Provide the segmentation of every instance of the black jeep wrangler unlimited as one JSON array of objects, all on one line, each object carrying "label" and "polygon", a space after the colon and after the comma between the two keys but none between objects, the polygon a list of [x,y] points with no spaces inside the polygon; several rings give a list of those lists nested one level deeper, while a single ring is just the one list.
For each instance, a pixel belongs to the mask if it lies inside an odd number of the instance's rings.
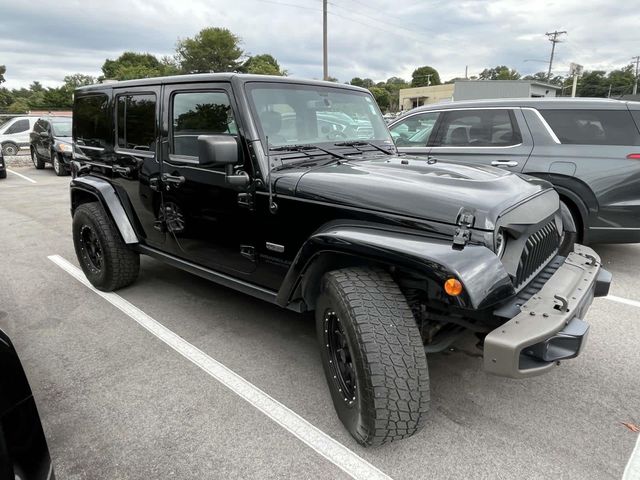
[{"label": "black jeep wrangler unlimited", "polygon": [[338,415],[351,434],[363,445],[375,445],[410,436],[423,425],[429,404],[429,380],[426,354],[445,350],[461,335],[473,331],[481,340],[486,371],[516,379],[539,374],[580,353],[589,327],[582,319],[595,296],[607,295],[611,278],[592,249],[572,244],[572,232],[564,232],[559,197],[547,182],[489,167],[475,167],[398,155],[378,107],[368,90],[325,82],[230,74],[206,74],[129,81],[76,89],[73,117],[74,156],[71,201],[74,246],[85,274],[95,287],[109,292],[131,284],[138,275],[140,254],[145,254],[237,290],[299,312],[314,311],[323,366]]}]

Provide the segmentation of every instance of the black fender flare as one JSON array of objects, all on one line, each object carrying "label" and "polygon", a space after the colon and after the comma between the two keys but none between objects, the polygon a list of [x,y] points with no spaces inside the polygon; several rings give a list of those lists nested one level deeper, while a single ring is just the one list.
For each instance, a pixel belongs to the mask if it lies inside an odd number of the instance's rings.
[{"label": "black fender flare", "polygon": [[315,299],[305,298],[304,285],[319,285],[320,278],[327,270],[347,266],[325,261],[339,257],[356,262],[389,266],[408,270],[435,280],[441,285],[448,278],[457,278],[464,284],[463,294],[457,298],[461,308],[483,309],[515,293],[510,277],[497,257],[491,250],[481,245],[468,244],[461,250],[452,249],[452,240],[438,239],[411,231],[395,230],[383,225],[330,222],[311,235],[299,250],[287,273],[276,298],[277,305],[285,306],[302,297],[308,309],[315,308]]},{"label": "black fender flare", "polygon": [[86,175],[88,176],[77,177],[72,180],[70,184],[71,202],[71,213],[73,214],[78,206],[86,202],[82,199],[88,195],[93,197],[100,202],[104,209],[110,216],[123,239],[126,244],[138,244],[139,240],[135,230],[113,186],[107,181],[96,176]]}]

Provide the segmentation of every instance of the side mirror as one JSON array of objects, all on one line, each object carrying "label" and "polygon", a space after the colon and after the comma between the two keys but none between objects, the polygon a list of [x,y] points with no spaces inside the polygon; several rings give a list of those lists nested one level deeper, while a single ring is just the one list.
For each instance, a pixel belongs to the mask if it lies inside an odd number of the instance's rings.
[{"label": "side mirror", "polygon": [[238,162],[238,150],[239,146],[236,138],[230,135],[199,135],[197,138],[198,143],[199,165],[204,167],[225,165],[226,166],[232,166]]},{"label": "side mirror", "polygon": [[199,165],[204,167],[225,165],[226,182],[231,185],[241,187],[247,186],[250,182],[250,178],[246,172],[242,172],[238,174],[234,174],[233,166],[239,161],[239,144],[237,138],[230,135],[199,135],[198,139]]}]

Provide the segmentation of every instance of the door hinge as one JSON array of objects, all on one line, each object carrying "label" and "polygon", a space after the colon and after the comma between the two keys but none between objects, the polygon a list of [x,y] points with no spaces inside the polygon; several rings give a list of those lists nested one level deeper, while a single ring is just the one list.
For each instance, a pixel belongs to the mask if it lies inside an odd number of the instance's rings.
[{"label": "door hinge", "polygon": [[241,256],[255,263],[256,259],[255,246],[245,245],[241,245],[240,248],[240,252]]},{"label": "door hinge", "polygon": [[253,195],[252,193],[239,193],[237,198],[237,202],[240,207],[245,208],[251,210],[253,210],[254,206],[254,202]]},{"label": "door hinge", "polygon": [[463,249],[470,240],[471,234],[470,227],[472,227],[475,220],[475,218],[473,214],[464,210],[459,213],[457,222],[458,226],[455,231],[453,238],[453,248],[459,250]]}]

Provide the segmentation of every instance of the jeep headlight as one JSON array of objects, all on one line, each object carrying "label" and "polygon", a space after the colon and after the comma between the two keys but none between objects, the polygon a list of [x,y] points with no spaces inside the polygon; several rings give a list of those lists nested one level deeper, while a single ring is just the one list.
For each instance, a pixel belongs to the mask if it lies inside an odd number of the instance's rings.
[{"label": "jeep headlight", "polygon": [[503,255],[506,247],[507,239],[502,229],[499,229],[495,236],[495,253],[500,259]]},{"label": "jeep headlight", "polygon": [[63,143],[59,143],[61,144],[58,144],[58,149],[62,152],[67,152],[71,153],[73,150],[72,145]]}]

